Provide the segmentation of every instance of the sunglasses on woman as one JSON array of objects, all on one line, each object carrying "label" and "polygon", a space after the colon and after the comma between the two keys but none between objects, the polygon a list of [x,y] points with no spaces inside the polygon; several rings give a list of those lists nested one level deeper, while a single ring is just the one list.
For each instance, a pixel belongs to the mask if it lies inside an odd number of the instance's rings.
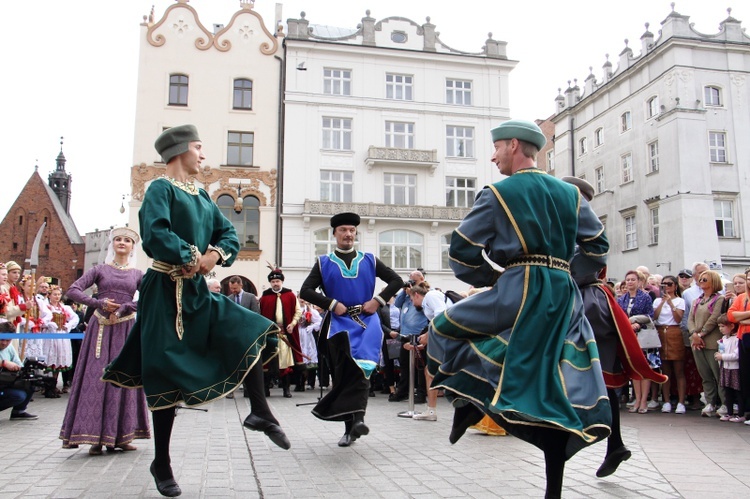
[{"label": "sunglasses on woman", "polygon": [[663,285],[666,286],[674,286],[677,284],[673,282],[670,282],[666,281],[668,282],[663,282]]},{"label": "sunglasses on woman", "polygon": [[701,283],[705,283],[708,282],[708,279],[706,278],[702,278],[698,281]]}]

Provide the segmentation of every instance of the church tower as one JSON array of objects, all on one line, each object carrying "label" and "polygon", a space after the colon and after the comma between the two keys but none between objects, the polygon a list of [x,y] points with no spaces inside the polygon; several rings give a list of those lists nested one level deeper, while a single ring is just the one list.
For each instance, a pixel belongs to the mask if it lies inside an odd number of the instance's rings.
[{"label": "church tower", "polygon": [[48,181],[49,185],[57,196],[62,206],[67,214],[70,214],[71,187],[72,179],[72,175],[66,173],[65,167],[66,159],[62,151],[63,137],[60,137],[61,150],[56,159],[56,170],[49,174]]}]

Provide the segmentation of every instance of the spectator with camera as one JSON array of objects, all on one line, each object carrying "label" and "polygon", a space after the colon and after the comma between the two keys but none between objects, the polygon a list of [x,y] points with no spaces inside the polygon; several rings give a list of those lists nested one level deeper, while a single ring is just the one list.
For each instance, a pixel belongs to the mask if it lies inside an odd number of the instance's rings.
[{"label": "spectator with camera", "polygon": [[[17,388],[11,386],[7,387],[0,385],[0,411],[11,408],[10,421],[24,421],[36,420],[38,417],[25,411],[33,395],[33,387],[31,384],[24,390]],[[17,372],[21,370],[23,364],[17,352],[11,343],[11,339],[0,339],[0,371]],[[10,333],[14,331],[13,325],[7,321],[0,323],[0,333]]]},{"label": "spectator with camera", "polygon": [[[415,341],[418,336],[426,331],[429,322],[422,308],[416,306],[413,302],[413,288],[426,280],[421,271],[415,270],[410,275],[402,290],[396,297],[394,305],[401,311],[400,320],[400,333],[392,333],[392,337],[399,337],[403,344]],[[409,383],[409,351],[402,347],[399,358],[399,363],[401,370],[401,374],[395,394],[389,397],[389,401],[397,402],[407,400],[409,395],[408,391]],[[426,402],[426,383],[423,371],[415,366],[415,372],[410,374],[415,378],[416,394],[415,403],[421,404]]]},{"label": "spectator with camera", "polygon": [[[437,289],[431,291],[428,283],[425,281],[412,287],[412,300],[415,306],[421,308],[427,319],[431,321],[439,314],[445,311],[447,307],[453,304],[447,296]],[[437,415],[436,411],[437,403],[437,390],[428,390],[433,378],[429,373],[425,366],[424,373],[427,390],[427,410],[421,413],[414,414],[413,419],[424,421],[437,421]],[[427,347],[428,336],[427,331],[419,336],[417,349],[423,351]],[[412,346],[408,344],[404,346],[411,348]]]}]

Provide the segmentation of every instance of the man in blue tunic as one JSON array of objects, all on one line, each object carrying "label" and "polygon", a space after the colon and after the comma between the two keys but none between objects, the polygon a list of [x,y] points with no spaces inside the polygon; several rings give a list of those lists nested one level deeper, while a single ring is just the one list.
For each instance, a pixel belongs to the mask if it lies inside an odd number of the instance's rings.
[{"label": "man in blue tunic", "polygon": [[[382,332],[377,310],[388,302],[403,285],[402,278],[372,254],[355,250],[354,245],[360,218],[356,213],[341,213],[330,218],[337,247],[332,253],[319,257],[300,290],[300,298],[329,311],[322,327],[320,341],[327,342],[327,355],[333,377],[333,387],[318,403],[312,411],[315,416],[326,421],[345,421],[345,432],[337,444],[342,447],[347,447],[358,438],[370,432],[364,420],[369,394],[369,377],[378,364],[382,342]],[[388,284],[379,295],[374,295],[377,277]]]},{"label": "man in blue tunic", "polygon": [[428,369],[434,377],[432,388],[442,387],[456,408],[450,439],[452,444],[486,414],[510,433],[539,447],[545,454],[547,478],[547,497],[560,497],[565,461],[582,448],[609,435],[611,414],[593,333],[584,315],[580,293],[569,272],[576,245],[594,261],[604,264],[609,246],[601,223],[576,188],[535,168],[536,155],[547,141],[537,125],[527,121],[511,120],[491,130],[494,149],[492,160],[507,178],[485,188],[479,193],[472,209],[452,235],[449,253],[451,268],[459,279],[476,287],[493,286],[490,290],[466,298],[432,320],[428,349]]}]

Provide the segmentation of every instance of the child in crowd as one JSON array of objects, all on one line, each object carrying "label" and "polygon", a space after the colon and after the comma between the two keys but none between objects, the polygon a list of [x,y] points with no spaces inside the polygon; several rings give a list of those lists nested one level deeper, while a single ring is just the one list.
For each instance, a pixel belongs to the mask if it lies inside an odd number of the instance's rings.
[{"label": "child in crowd", "polygon": [[[739,344],[736,334],[736,324],[729,321],[726,315],[722,314],[717,321],[723,337],[718,343],[718,351],[713,357],[720,362],[720,382],[726,393],[726,400],[727,414],[721,417],[720,421],[741,422],[745,421],[744,415],[745,411],[743,398],[740,393],[739,358]],[[733,408],[736,403],[738,410],[733,413]]]}]

